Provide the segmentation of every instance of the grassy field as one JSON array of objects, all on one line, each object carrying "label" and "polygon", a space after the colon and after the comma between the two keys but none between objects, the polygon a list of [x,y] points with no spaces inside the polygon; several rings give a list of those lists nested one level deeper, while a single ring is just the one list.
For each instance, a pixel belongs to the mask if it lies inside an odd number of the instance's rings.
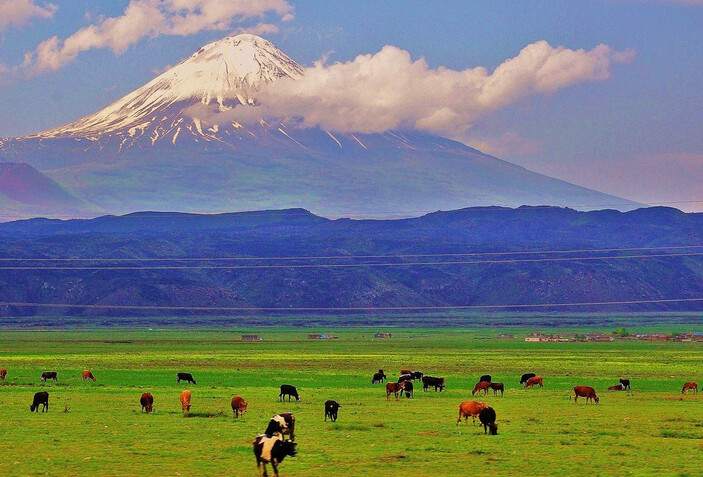
[{"label": "grassy field", "polygon": [[[7,379],[0,386],[0,475],[257,475],[251,444],[273,414],[291,410],[295,414],[298,457],[285,459],[280,468],[282,476],[375,475],[565,474],[576,468],[598,475],[703,475],[703,396],[679,394],[683,381],[703,379],[703,346],[698,343],[536,343],[497,339],[498,330],[394,330],[392,339],[374,339],[374,330],[332,330],[338,340],[308,341],[309,330],[259,329],[263,342],[241,342],[241,332],[221,330],[0,331],[0,366],[8,369]],[[505,396],[480,398],[496,408],[500,435],[487,436],[480,427],[456,423],[459,402],[472,399],[473,383],[485,372],[506,384]],[[403,367],[447,378],[445,393],[423,392],[419,383],[414,398],[387,402],[382,384],[371,385],[372,374],[381,367],[393,379]],[[595,386],[601,399],[601,405],[574,404],[569,389],[579,384]],[[47,414],[29,412],[33,394],[40,389],[50,392],[50,410]],[[524,390],[517,382],[524,371],[544,375],[545,388]],[[278,386],[284,383],[297,385],[302,402],[278,403]],[[240,394],[249,402],[249,413],[234,421],[229,404],[233,394]],[[333,398],[342,404],[337,423],[323,422],[323,402]],[[155,396],[154,414],[140,414],[139,396],[147,390]],[[178,396],[186,387],[192,391],[192,414],[183,417]],[[632,378],[632,392],[606,392],[621,377]],[[176,384],[176,372],[192,372],[198,385]],[[38,381],[44,370],[58,370],[58,384]],[[81,382],[81,370],[91,368],[98,382]]]}]

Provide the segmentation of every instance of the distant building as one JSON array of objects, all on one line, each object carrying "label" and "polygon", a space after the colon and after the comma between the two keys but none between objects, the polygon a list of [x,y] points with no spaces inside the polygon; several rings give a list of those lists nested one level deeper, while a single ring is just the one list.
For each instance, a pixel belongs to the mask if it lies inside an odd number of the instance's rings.
[{"label": "distant building", "polygon": [[309,334],[308,337],[308,339],[327,339],[327,335],[325,334]]},{"label": "distant building", "polygon": [[240,338],[244,341],[260,341],[263,339],[258,335],[242,335],[242,338]]},{"label": "distant building", "polygon": [[375,338],[390,338],[392,337],[392,333],[376,333],[375,336]]},{"label": "distant building", "polygon": [[501,333],[500,335],[499,333],[499,338],[510,339],[514,339],[515,337],[515,335],[511,334],[507,334]]}]

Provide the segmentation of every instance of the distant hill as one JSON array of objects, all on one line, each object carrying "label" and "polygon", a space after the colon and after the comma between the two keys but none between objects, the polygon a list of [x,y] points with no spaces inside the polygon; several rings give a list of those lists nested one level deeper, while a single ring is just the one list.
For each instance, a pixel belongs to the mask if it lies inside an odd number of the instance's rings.
[{"label": "distant hill", "polygon": [[[432,213],[418,218],[395,220],[329,220],[300,209],[212,215],[146,212],[126,216],[66,221],[37,219],[0,224],[0,257],[110,259],[97,261],[1,261],[0,267],[75,267],[108,266],[112,269],[0,269],[0,302],[33,302],[67,304],[283,308],[296,307],[438,307],[464,305],[539,304],[684,299],[703,298],[703,232],[703,214],[687,214],[672,208],[648,208],[625,212],[610,210],[586,212],[550,207],[523,207],[515,209],[492,207]],[[173,314],[177,311],[101,310],[82,308],[43,308],[0,306],[1,315],[108,315]],[[703,310],[702,302],[672,302],[652,304],[579,307],[575,310]],[[146,265],[172,268],[159,270],[138,268]],[[160,259],[154,261],[124,259]]]}]

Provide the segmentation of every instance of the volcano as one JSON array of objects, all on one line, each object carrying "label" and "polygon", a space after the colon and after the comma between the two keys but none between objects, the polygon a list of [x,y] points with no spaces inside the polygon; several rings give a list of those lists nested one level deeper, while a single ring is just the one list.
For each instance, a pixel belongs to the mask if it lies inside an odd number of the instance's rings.
[{"label": "volcano", "polygon": [[212,112],[226,112],[241,105],[256,106],[257,93],[263,85],[284,78],[298,79],[306,70],[268,41],[253,35],[237,35],[208,44],[152,81],[96,113],[60,127],[24,137],[0,140],[0,155],[5,161],[29,164],[98,209],[116,214],[142,210],[169,210],[208,212],[234,211],[301,207],[329,217],[385,217],[419,215],[425,212],[475,206],[557,205],[591,209],[608,207],[625,210],[637,207],[636,203],[532,172],[452,140],[415,131],[390,131],[380,134],[339,133],[318,128],[303,128],[262,117],[258,122],[241,124],[236,121],[214,122]]}]

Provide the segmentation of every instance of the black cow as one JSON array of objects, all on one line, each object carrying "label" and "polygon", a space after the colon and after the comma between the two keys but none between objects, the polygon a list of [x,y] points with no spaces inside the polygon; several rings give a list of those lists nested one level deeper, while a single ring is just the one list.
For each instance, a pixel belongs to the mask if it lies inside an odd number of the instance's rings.
[{"label": "black cow", "polygon": [[57,381],[57,372],[53,371],[47,371],[42,373],[40,380],[44,382],[48,379],[53,379],[56,383]]},{"label": "black cow", "polygon": [[325,403],[325,422],[326,422],[328,415],[333,423],[337,420],[338,410],[342,406],[334,400],[327,400]]},{"label": "black cow", "polygon": [[497,435],[497,429],[499,425],[495,424],[496,418],[496,414],[493,408],[489,407],[482,409],[479,413],[479,419],[481,423],[484,427],[484,433],[485,435],[490,428],[490,435]]},{"label": "black cow", "polygon": [[434,386],[435,392],[439,389],[440,393],[446,385],[445,378],[441,377],[424,376],[422,379],[423,385],[423,391],[427,391],[430,386]]},{"label": "black cow", "polygon": [[295,416],[291,413],[284,413],[273,416],[270,420],[264,435],[271,437],[276,434],[285,435],[289,435],[291,440],[295,440],[294,430],[295,426]]},{"label": "black cow", "polygon": [[30,407],[30,412],[34,412],[36,410],[37,414],[39,412],[38,409],[40,404],[43,405],[42,412],[48,412],[48,408],[49,406],[48,402],[49,396],[48,392],[42,391],[34,394],[33,403]]},{"label": "black cow", "polygon": [[404,388],[401,392],[401,396],[402,396],[402,392],[404,391],[407,398],[411,398],[413,396],[414,392],[414,386],[412,382],[410,381],[406,381],[405,384]]},{"label": "black cow", "polygon": [[297,401],[301,401],[299,395],[295,387],[291,385],[284,384],[280,386],[279,400],[283,401],[286,395],[288,395],[290,403],[291,396],[296,398]]},{"label": "black cow", "polygon": [[482,375],[479,380],[480,381],[487,382],[491,382],[492,380],[492,376],[490,375]]},{"label": "black cow", "polygon": [[412,374],[404,374],[400,376],[397,382],[400,383],[406,381],[410,382],[413,379]]},{"label": "black cow", "polygon": [[537,377],[535,373],[526,373],[524,374],[523,374],[520,380],[520,384],[523,384],[527,382],[527,380],[533,377]]},{"label": "black cow", "polygon": [[197,383],[196,382],[193,377],[190,373],[184,373],[180,372],[176,374],[178,378],[177,381],[180,384],[181,380],[186,381],[195,385]]},{"label": "black cow", "polygon": [[383,383],[386,378],[386,375],[379,372],[374,374],[372,380],[372,384],[381,383]]},{"label": "black cow", "polygon": [[619,381],[623,386],[623,390],[631,390],[630,385],[630,379],[619,379]]},{"label": "black cow", "polygon": [[494,392],[494,396],[497,396],[497,392],[499,391],[501,392],[501,396],[503,397],[504,391],[504,384],[502,383],[497,383],[491,382],[490,387],[493,391]]},{"label": "black cow", "polygon": [[414,371],[411,373],[413,381],[414,380],[422,380],[424,373],[421,371]]},{"label": "black cow", "polygon": [[284,440],[276,436],[274,437],[265,435],[261,435],[256,437],[253,443],[253,448],[257,463],[257,468],[261,474],[260,466],[263,466],[263,476],[268,477],[266,466],[267,463],[271,463],[275,476],[279,476],[278,469],[278,465],[283,461],[286,456],[294,457],[297,453],[295,448],[296,443],[290,440]]}]

